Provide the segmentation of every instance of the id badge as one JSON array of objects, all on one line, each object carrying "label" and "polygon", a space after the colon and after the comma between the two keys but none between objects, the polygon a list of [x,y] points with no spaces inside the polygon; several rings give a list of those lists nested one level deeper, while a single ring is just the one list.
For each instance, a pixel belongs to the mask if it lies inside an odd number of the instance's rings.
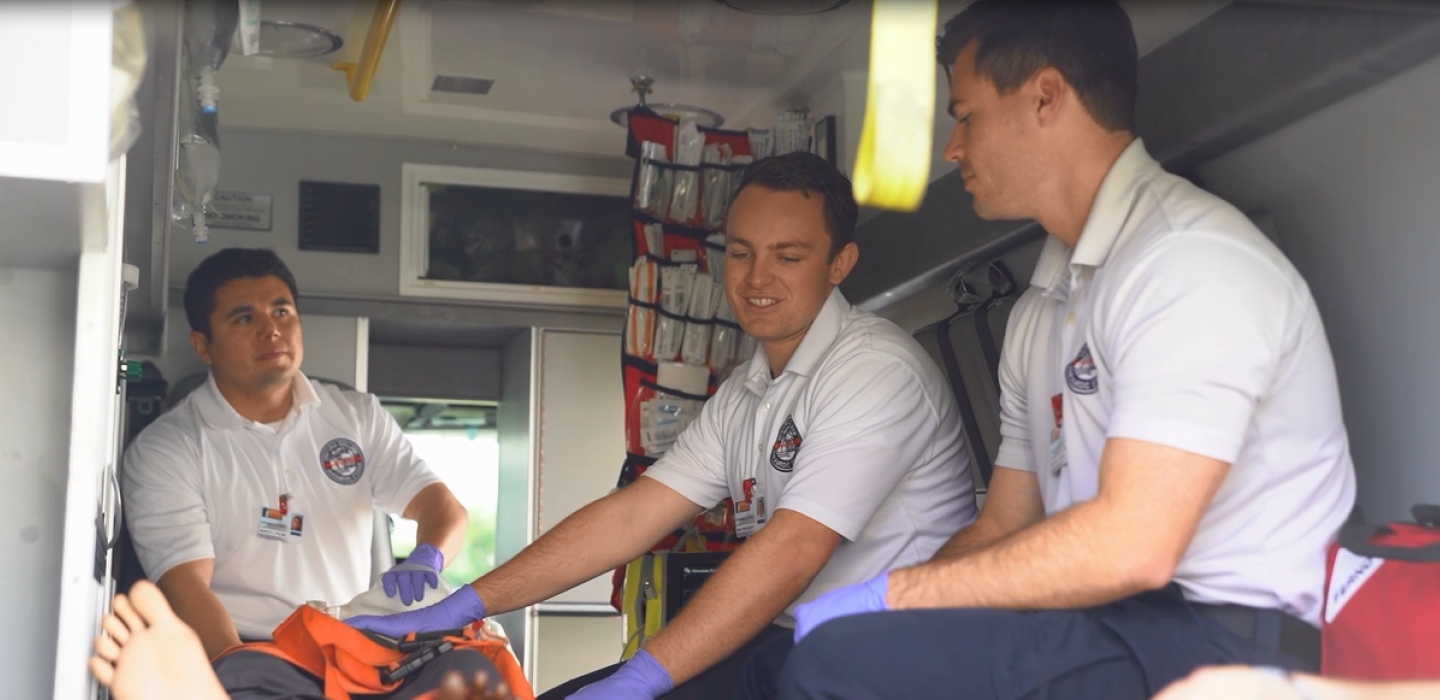
[{"label": "id badge", "polygon": [[263,506],[259,508],[259,518],[257,534],[263,539],[284,543],[296,541],[303,535],[304,521],[304,515],[290,509],[292,499],[287,495],[282,495],[279,499],[278,507]]},{"label": "id badge", "polygon": [[764,497],[759,491],[756,480],[752,478],[743,482],[742,487],[745,496],[744,500],[736,501],[734,505],[736,531],[737,537],[746,538],[754,535],[765,523],[767,519],[766,507]]},{"label": "id badge", "polygon": [[259,522],[257,534],[263,539],[284,543],[288,541],[290,529],[286,514],[275,508],[263,506],[259,508]]}]

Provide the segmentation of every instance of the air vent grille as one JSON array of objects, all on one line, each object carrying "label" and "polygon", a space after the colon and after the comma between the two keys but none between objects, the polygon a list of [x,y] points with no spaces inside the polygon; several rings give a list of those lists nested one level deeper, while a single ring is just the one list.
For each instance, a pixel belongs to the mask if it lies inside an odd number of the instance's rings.
[{"label": "air vent grille", "polygon": [[303,250],[378,254],[379,249],[380,189],[379,185],[300,181],[299,233],[298,248]]},{"label": "air vent grille", "polygon": [[474,95],[487,95],[494,84],[494,80],[490,79],[443,75],[437,75],[432,83],[431,90],[435,92],[444,92]]}]

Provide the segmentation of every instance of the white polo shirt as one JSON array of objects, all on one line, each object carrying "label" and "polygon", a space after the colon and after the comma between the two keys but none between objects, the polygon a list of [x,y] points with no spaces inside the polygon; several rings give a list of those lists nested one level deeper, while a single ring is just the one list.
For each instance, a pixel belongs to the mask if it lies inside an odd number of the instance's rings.
[{"label": "white polo shirt", "polygon": [[1167,445],[1232,464],[1174,576],[1190,601],[1282,609],[1317,625],[1322,598],[1326,547],[1353,507],[1355,483],[1333,361],[1319,314],[1305,282],[1281,252],[1236,208],[1159,167],[1138,138],[1123,152],[1104,181],[1074,252],[1056,238],[1048,238],[1031,285],[1011,314],[1002,360],[1002,441],[996,465],[1035,472],[1048,515],[1097,495],[1102,451],[1108,438],[1127,438]]},{"label": "white polo shirt", "polygon": [[952,535],[977,517],[973,483],[956,401],[941,371],[916,341],[891,322],[851,307],[837,289],[828,299],[783,372],[773,380],[764,348],[720,387],[679,440],[644,476],[665,484],[701,507],[710,507],[728,497],[748,503],[758,531],[777,509],[790,509],[818,521],[844,538],[813,582],[777,623],[793,627],[793,608],[834,589],[868,580],[890,569],[926,562]]},{"label": "white polo shirt", "polygon": [[[128,525],[146,575],[157,581],[176,565],[212,557],[216,565],[211,587],[233,618],[241,637],[267,640],[275,627],[308,599],[342,604],[370,587],[374,506],[399,514],[421,489],[439,480],[414,453],[397,424],[373,396],[311,381],[302,375],[296,377],[294,406],[289,416],[274,427],[244,419],[230,406],[212,379],[145,429],[126,451],[122,477]],[[269,510],[269,528],[262,527],[262,511]],[[279,513],[281,495],[288,495],[283,513]]]}]

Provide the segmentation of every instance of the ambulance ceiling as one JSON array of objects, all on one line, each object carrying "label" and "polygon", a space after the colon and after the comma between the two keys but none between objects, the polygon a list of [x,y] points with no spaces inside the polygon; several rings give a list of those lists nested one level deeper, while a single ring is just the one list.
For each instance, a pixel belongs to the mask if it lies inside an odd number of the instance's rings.
[{"label": "ambulance ceiling", "polygon": [[[276,1],[262,3],[264,18],[318,24],[346,38],[346,48],[327,57],[303,60],[230,56],[220,74],[222,124],[232,127],[320,131],[435,139],[617,157],[624,149],[624,130],[609,120],[612,110],[636,103],[628,79],[640,71],[656,78],[651,103],[676,102],[696,105],[721,113],[730,127],[770,127],[780,107],[827,102],[828,112],[863,107],[863,100],[843,99],[842,74],[851,74],[851,90],[862,84],[868,58],[869,2],[855,0],[824,14],[793,16],[756,15],[731,9],[714,0],[405,0],[368,99],[358,104],[347,96],[344,78],[328,64],[358,53],[369,20],[370,2]],[[1159,46],[1225,5],[1225,0],[1122,0],[1132,14],[1142,54]],[[493,81],[485,95],[432,91],[437,75]],[[941,0],[941,17],[949,17],[967,4],[966,0]],[[809,0],[771,0],[776,5]],[[942,119],[936,133],[949,132]]]}]

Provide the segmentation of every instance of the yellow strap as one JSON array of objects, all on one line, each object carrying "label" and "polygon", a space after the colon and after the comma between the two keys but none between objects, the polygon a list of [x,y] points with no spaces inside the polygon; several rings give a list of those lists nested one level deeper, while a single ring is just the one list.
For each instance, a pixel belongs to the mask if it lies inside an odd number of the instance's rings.
[{"label": "yellow strap", "polygon": [[936,82],[936,61],[934,52],[939,0],[877,0],[873,4],[870,63],[865,118],[853,180],[854,192],[858,204],[897,211],[914,211],[920,206],[927,188],[932,157]]}]

